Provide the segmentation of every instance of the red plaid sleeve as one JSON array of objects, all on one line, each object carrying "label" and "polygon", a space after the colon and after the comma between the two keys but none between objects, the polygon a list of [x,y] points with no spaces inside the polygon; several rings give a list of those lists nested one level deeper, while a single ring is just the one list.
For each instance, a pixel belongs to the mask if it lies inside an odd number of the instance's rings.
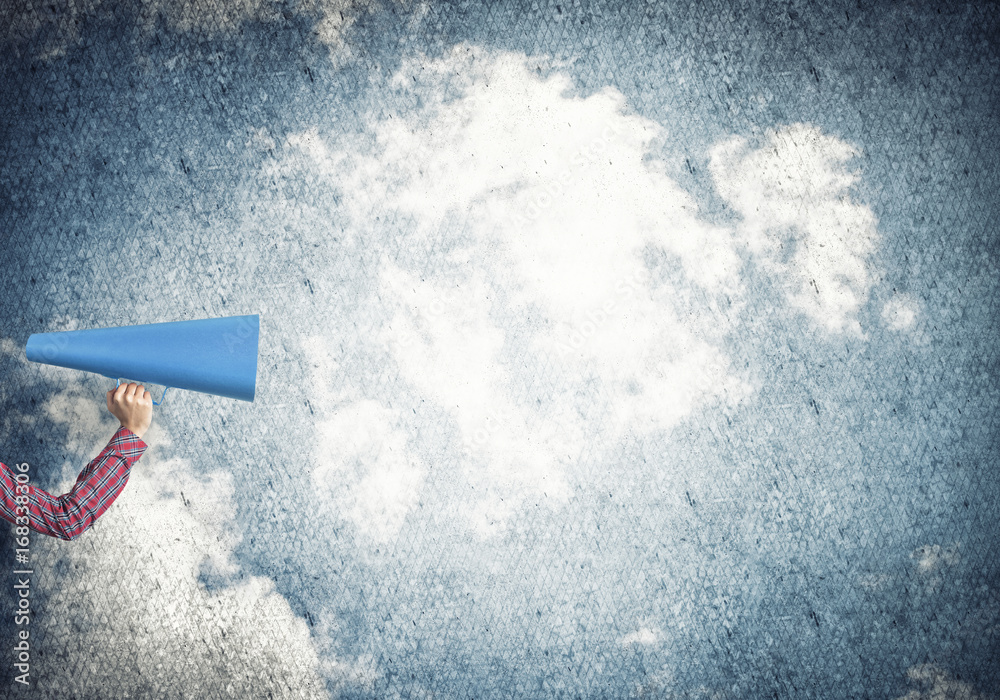
[{"label": "red plaid sleeve", "polygon": [[61,496],[55,497],[30,483],[18,484],[13,470],[0,462],[0,516],[13,524],[25,525],[38,532],[65,540],[72,540],[87,530],[111,505],[127,483],[131,467],[143,454],[148,445],[129,429],[121,426],[112,437],[105,448],[83,469],[71,491]]}]

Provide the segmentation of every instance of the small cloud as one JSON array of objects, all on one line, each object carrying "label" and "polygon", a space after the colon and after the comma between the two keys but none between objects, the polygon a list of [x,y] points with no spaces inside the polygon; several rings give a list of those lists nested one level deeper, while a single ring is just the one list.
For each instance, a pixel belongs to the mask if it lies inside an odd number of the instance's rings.
[{"label": "small cloud", "polygon": [[380,5],[370,0],[303,0],[299,5],[300,11],[319,16],[313,27],[313,33],[318,40],[330,48],[331,52],[341,51],[345,47],[344,34],[355,22],[358,15],[363,11],[369,12]]},{"label": "small cloud", "polygon": [[407,26],[412,33],[427,14],[429,3],[410,0],[301,0],[296,7],[297,11],[315,19],[312,30],[313,36],[329,49],[331,61],[336,65],[349,58],[353,52],[345,37],[350,29],[363,14],[374,14],[380,11],[390,12],[395,16],[411,10]]},{"label": "small cloud", "polygon": [[620,644],[625,647],[636,645],[646,646],[654,644],[660,639],[661,633],[659,629],[654,629],[647,627],[643,627],[624,636],[620,639]]},{"label": "small cloud", "polygon": [[12,338],[0,338],[0,353],[16,358],[20,356],[23,357],[23,347],[19,344],[14,342]]},{"label": "small cloud", "polygon": [[952,677],[946,670],[935,664],[925,664],[912,667],[906,672],[911,683],[919,686],[896,700],[986,700],[970,684]]},{"label": "small cloud", "polygon": [[744,137],[734,137],[712,148],[710,168],[720,194],[743,216],[737,234],[766,269],[779,280],[787,280],[785,294],[788,301],[830,332],[862,334],[855,314],[866,299],[873,280],[869,258],[878,240],[875,216],[869,207],[852,201],[848,194],[859,175],[846,169],[845,163],[859,154],[852,146],[807,124],[794,124],[769,131],[765,145],[752,151]]},{"label": "small cloud", "polygon": [[918,306],[916,301],[908,295],[902,294],[896,294],[884,306],[882,312],[882,318],[891,329],[898,331],[906,330],[913,327],[917,314]]},{"label": "small cloud", "polygon": [[958,551],[960,543],[955,543],[947,547],[936,544],[919,547],[912,552],[910,556],[917,561],[917,571],[925,580],[925,589],[927,593],[933,593],[940,590],[944,580],[943,575],[943,569],[957,564],[961,558]]},{"label": "small cloud", "polygon": [[959,548],[959,542],[944,548],[937,544],[920,546],[909,555],[917,561],[918,570],[921,574],[928,575],[937,571],[946,566],[952,566],[960,561]]}]

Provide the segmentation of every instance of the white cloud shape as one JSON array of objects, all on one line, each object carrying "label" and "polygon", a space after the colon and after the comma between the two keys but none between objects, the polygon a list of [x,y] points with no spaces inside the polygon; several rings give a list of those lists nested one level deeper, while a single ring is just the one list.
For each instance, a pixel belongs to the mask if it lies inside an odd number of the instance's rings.
[{"label": "white cloud shape", "polygon": [[11,338],[3,337],[5,338],[0,338],[0,353],[8,355],[12,357],[16,357],[18,353],[22,352],[23,348],[18,344],[14,342]]},{"label": "white cloud shape", "polygon": [[[64,559],[42,616],[35,621],[61,642],[60,652],[70,659],[100,658],[100,673],[49,673],[43,681],[64,696],[89,696],[106,691],[109,677],[119,686],[115,693],[170,698],[203,695],[327,698],[318,657],[305,621],[295,615],[270,578],[242,575],[231,554],[240,537],[233,521],[234,507],[232,474],[220,469],[199,477],[187,459],[156,457],[157,446],[171,443],[169,434],[154,422],[146,436],[151,446],[133,468],[128,484],[110,509],[78,540],[69,543],[39,536],[32,539],[32,555],[49,566]],[[64,464],[60,492],[69,491],[84,461],[99,453],[117,425],[108,416],[102,400],[84,396],[76,385],[48,399],[42,408],[51,420],[67,426],[66,448],[81,458]],[[210,591],[198,579],[204,571],[232,583]]]},{"label": "white cloud shape", "polygon": [[911,558],[916,559],[918,570],[921,574],[928,575],[940,570],[944,567],[953,565],[960,562],[959,545],[956,543],[945,548],[938,544],[924,545],[914,550],[911,554]]},{"label": "white cloud shape", "polygon": [[[734,230],[702,221],[692,198],[667,176],[663,164],[652,157],[653,144],[667,135],[657,122],[627,112],[623,95],[610,87],[584,98],[573,96],[571,79],[558,70],[543,76],[534,58],[461,44],[440,60],[405,60],[391,82],[413,110],[369,118],[369,138],[332,147],[316,128],[288,137],[289,157],[274,173],[278,178],[301,166],[339,192],[338,221],[346,231],[339,245],[366,245],[380,262],[376,281],[386,319],[376,341],[389,348],[404,380],[451,414],[460,437],[464,475],[476,496],[455,506],[481,533],[496,531],[527,498],[551,498],[554,504],[570,496],[568,473],[596,436],[670,430],[698,409],[714,402],[736,404],[754,390],[734,368],[724,346],[746,299],[741,277],[749,249],[779,278],[794,280],[788,299],[833,332],[859,328],[854,315],[870,285],[866,257],[875,239],[871,212],[846,200],[845,190],[856,178],[841,167],[854,150],[812,127],[797,125],[771,133],[769,144],[753,152],[739,139],[713,150],[713,175],[745,219]],[[398,223],[406,247],[426,250],[435,262],[420,269],[376,250],[386,218]],[[801,247],[789,261],[778,256],[784,230],[798,231]],[[390,412],[367,410],[367,420],[396,420]],[[416,489],[422,480],[399,467]],[[408,499],[393,495],[392,502],[401,509]],[[371,457],[365,470],[375,469],[381,458]],[[320,340],[314,351],[329,353]]]},{"label": "white cloud shape", "polygon": [[859,154],[853,147],[811,125],[797,124],[768,131],[765,145],[752,151],[743,137],[732,138],[712,148],[710,168],[718,190],[743,218],[738,234],[763,265],[788,282],[785,292],[787,300],[829,331],[863,335],[855,315],[867,298],[872,282],[869,258],[879,241],[875,216],[867,206],[852,202],[848,192],[859,176],[843,168],[845,163]]},{"label": "white cloud shape", "polygon": [[660,639],[662,634],[659,629],[647,627],[643,627],[639,629],[629,633],[622,637],[620,641],[621,645],[627,647],[635,645],[646,646],[654,644]]},{"label": "white cloud shape", "polygon": [[907,672],[908,679],[919,686],[896,700],[979,700],[984,697],[978,693],[973,686],[952,676],[944,669],[936,664],[924,664],[911,667]]},{"label": "white cloud shape", "polygon": [[917,548],[910,554],[911,558],[916,560],[918,573],[924,578],[926,593],[934,593],[941,589],[944,581],[943,573],[945,569],[958,563],[961,559],[959,552],[959,542],[945,547],[938,544],[928,544]]}]

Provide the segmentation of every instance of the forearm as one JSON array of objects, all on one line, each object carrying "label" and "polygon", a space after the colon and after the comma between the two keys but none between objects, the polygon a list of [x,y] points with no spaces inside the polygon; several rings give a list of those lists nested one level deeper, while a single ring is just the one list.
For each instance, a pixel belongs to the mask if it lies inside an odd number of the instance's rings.
[{"label": "forearm", "polygon": [[[109,508],[127,483],[131,467],[144,452],[146,445],[139,437],[126,428],[120,427],[99,455],[84,468],[71,491],[61,496],[56,497],[30,484],[14,484],[14,504],[5,503],[4,511],[9,511],[12,504],[16,524],[61,539],[70,540],[89,529],[95,520]],[[9,485],[1,484],[5,493],[10,490]],[[5,473],[0,481],[10,481]]]}]

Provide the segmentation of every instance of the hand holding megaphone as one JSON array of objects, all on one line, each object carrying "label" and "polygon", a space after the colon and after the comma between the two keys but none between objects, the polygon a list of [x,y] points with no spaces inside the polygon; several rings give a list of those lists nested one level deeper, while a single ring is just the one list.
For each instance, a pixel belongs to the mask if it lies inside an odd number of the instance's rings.
[{"label": "hand holding megaphone", "polygon": [[122,423],[102,452],[84,468],[70,493],[57,497],[35,486],[16,496],[12,486],[22,489],[22,477],[0,462],[0,519],[67,541],[86,531],[110,506],[126,484],[132,466],[147,447],[141,437],[151,425],[153,401],[150,392],[137,382],[121,383],[121,377],[132,377],[144,382],[173,387],[247,401],[254,401],[258,355],[259,315],[238,316],[93,329],[31,334],[24,349],[29,361],[102,374],[119,382],[106,396],[108,410]]},{"label": "hand holding megaphone", "polygon": [[116,389],[112,389],[107,392],[107,406],[109,411],[118,418],[122,426],[130,430],[141,438],[151,424],[153,402],[150,392],[141,385],[135,383],[119,384]]}]

